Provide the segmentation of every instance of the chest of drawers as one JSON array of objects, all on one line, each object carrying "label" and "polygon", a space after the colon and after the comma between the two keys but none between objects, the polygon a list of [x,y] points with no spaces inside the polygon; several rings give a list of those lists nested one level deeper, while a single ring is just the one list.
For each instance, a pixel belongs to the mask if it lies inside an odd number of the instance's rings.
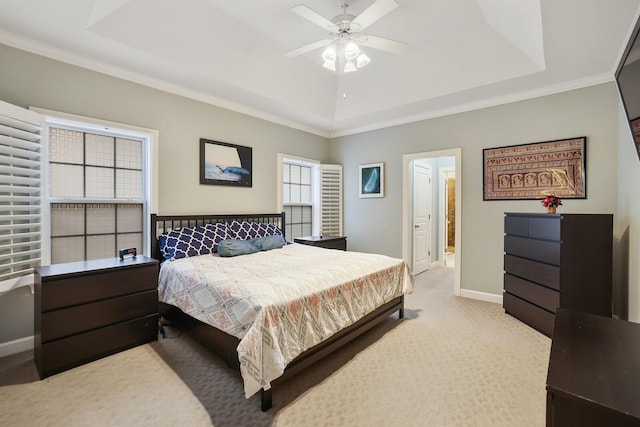
[{"label": "chest of drawers", "polygon": [[554,313],[558,307],[610,317],[612,309],[612,271],[613,215],[607,214],[536,214],[506,213],[504,221],[504,283],[503,304],[505,311],[545,334],[551,337],[554,321]]},{"label": "chest of drawers", "polygon": [[122,260],[118,258],[78,262],[38,267],[35,274],[34,341],[34,359],[41,379],[45,377],[152,340],[157,339],[158,313],[157,283],[159,266],[157,260],[141,256]]}]

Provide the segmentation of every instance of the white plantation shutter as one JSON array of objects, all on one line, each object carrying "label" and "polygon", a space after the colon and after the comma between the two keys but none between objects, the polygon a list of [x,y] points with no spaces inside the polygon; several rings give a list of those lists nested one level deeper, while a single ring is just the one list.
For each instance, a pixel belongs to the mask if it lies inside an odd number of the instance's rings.
[{"label": "white plantation shutter", "polygon": [[332,165],[322,164],[320,167],[320,228],[324,235],[343,236],[342,205],[342,165]]},{"label": "white plantation shutter", "polygon": [[41,255],[41,152],[41,142],[42,116],[31,111],[0,101],[0,293],[17,285],[24,276],[32,275],[34,267],[40,265]]}]

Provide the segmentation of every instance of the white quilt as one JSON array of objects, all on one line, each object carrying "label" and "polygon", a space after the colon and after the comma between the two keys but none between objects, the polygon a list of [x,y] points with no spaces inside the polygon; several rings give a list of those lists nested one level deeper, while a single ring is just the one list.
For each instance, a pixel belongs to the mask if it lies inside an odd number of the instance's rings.
[{"label": "white quilt", "polygon": [[238,353],[246,398],[263,388],[268,390],[272,381],[282,375],[288,363],[301,353],[355,322],[378,307],[398,296],[412,292],[414,282],[409,266],[402,260],[381,255],[333,250],[298,244],[291,244],[278,249],[230,258],[208,255],[185,258],[163,263],[159,280],[159,300],[175,306],[189,315],[239,338]]}]

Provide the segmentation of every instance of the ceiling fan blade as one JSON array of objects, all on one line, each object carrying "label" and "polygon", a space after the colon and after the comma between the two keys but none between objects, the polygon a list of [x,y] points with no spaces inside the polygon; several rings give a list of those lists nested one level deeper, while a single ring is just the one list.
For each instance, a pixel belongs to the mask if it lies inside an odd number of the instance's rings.
[{"label": "ceiling fan blade", "polygon": [[396,54],[399,54],[405,51],[407,47],[406,43],[380,37],[369,35],[367,35],[358,40],[362,45],[376,49]]},{"label": "ceiling fan blade", "polygon": [[398,5],[395,0],[378,0],[360,14],[352,21],[352,25],[354,24],[361,30],[366,28],[396,8]]},{"label": "ceiling fan blade", "polygon": [[322,47],[329,45],[331,42],[331,39],[321,40],[304,46],[286,53],[285,52],[285,57],[292,58],[300,55]]},{"label": "ceiling fan blade", "polygon": [[297,5],[291,9],[291,11],[326,30],[331,31],[338,30],[335,24],[307,7],[303,5]]}]

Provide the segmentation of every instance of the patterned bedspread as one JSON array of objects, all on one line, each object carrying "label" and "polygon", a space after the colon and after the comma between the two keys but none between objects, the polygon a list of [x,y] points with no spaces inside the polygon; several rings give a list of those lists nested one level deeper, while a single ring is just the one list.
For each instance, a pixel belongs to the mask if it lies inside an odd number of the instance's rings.
[{"label": "patterned bedspread", "polygon": [[409,266],[402,260],[380,255],[324,249],[300,244],[291,244],[279,249],[229,258],[207,255],[185,258],[163,263],[159,280],[159,297],[161,301],[176,306],[189,315],[239,338],[238,353],[246,398],[263,388],[270,389],[270,382],[282,375],[288,363],[301,353],[355,322],[378,307],[403,294],[412,292],[414,282]]}]

